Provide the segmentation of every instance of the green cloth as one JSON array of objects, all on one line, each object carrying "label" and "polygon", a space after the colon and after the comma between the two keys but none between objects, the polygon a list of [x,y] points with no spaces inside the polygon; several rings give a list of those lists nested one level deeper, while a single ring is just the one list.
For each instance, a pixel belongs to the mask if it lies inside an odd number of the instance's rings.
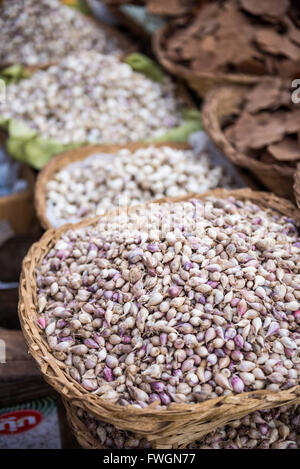
[{"label": "green cloth", "polygon": [[0,78],[4,81],[7,86],[13,83],[17,83],[18,82],[22,79],[30,77],[29,76],[29,74],[22,65],[17,64],[12,66],[11,66],[1,70],[0,74]]},{"label": "green cloth", "polygon": [[6,144],[8,152],[16,159],[32,166],[36,169],[41,169],[53,156],[66,150],[76,148],[83,144],[76,144],[66,145],[49,139],[45,139],[41,137],[32,129],[22,122],[14,119],[7,121],[0,121],[0,125],[6,129],[9,135]]},{"label": "green cloth", "polygon": [[[7,121],[0,118],[0,127],[4,128],[7,132],[8,136],[6,144],[9,154],[16,159],[26,163],[37,169],[41,169],[51,158],[57,154],[67,150],[76,148],[88,144],[85,142],[67,145],[42,137],[35,131],[21,121],[14,119]],[[201,114],[197,109],[183,109],[182,114],[183,122],[179,127],[169,129],[163,136],[152,140],[148,143],[163,142],[186,142],[190,133],[202,129]],[[151,79],[159,82],[163,82],[164,74],[161,68],[154,62],[143,54],[133,53],[125,58],[125,62],[129,64],[133,69]],[[24,68],[18,64],[2,71],[15,82],[25,78]]]},{"label": "green cloth", "polygon": [[140,53],[133,53],[124,58],[124,62],[131,66],[134,71],[144,74],[148,78],[154,81],[163,82],[165,76],[163,71],[159,65],[146,56]]},{"label": "green cloth", "polygon": [[91,15],[91,10],[86,1],[82,0],[77,0],[72,4],[67,4],[67,6],[78,10],[82,13],[86,15]]}]

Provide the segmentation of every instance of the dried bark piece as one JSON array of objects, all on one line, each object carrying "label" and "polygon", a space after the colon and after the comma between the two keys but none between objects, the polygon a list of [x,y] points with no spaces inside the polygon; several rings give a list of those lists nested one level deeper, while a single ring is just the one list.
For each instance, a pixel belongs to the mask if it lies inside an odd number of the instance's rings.
[{"label": "dried bark piece", "polygon": [[284,18],[284,23],[285,23],[288,29],[288,35],[290,39],[291,40],[297,44],[300,45],[300,29],[296,27],[292,21],[287,17]]},{"label": "dried bark piece", "polygon": [[277,67],[277,74],[283,78],[289,77],[290,79],[297,78],[300,76],[300,60],[295,61],[291,61],[287,59],[279,62],[278,63],[276,69]]},{"label": "dried bark piece", "polygon": [[269,17],[274,18],[280,18],[287,13],[288,7],[289,9],[290,4],[289,0],[238,0],[242,8],[249,13],[256,16],[263,16],[267,18]]},{"label": "dried bark piece", "polygon": [[196,60],[193,61],[191,65],[193,70],[201,71],[212,72],[216,69],[216,59],[215,55],[210,52],[205,51],[203,50],[199,50]]},{"label": "dried bark piece", "polygon": [[192,19],[190,25],[188,25],[185,31],[187,35],[194,35],[197,37],[201,37],[214,33],[218,29],[219,25],[219,21],[218,19],[221,11],[220,6],[216,1],[215,3],[211,3],[206,4],[200,9],[198,14]]},{"label": "dried bark piece", "polygon": [[258,60],[259,59],[251,58],[251,57],[239,63],[238,71],[241,73],[253,75],[263,75],[267,74],[267,71],[265,66],[263,62]]},{"label": "dried bark piece", "polygon": [[287,36],[276,33],[273,29],[269,28],[259,28],[256,34],[256,42],[264,51],[274,55],[279,55],[281,54],[293,60],[296,60],[300,59],[300,52],[299,48],[292,43]]},{"label": "dried bark piece", "polygon": [[220,32],[217,36],[218,41],[216,52],[217,60],[218,65],[231,64],[237,65],[243,62],[253,55],[253,48],[244,35],[239,33],[235,30],[229,30]]},{"label": "dried bark piece", "polygon": [[190,13],[194,9],[192,8],[198,7],[200,2],[196,0],[170,0],[166,1],[156,0],[146,0],[147,8],[148,12],[153,14],[170,16],[183,15]]},{"label": "dried bark piece", "polygon": [[253,88],[250,92],[247,93],[245,108],[246,111],[250,113],[255,113],[261,110],[266,109],[274,109],[278,108],[281,104],[281,81],[278,77],[261,83]]},{"label": "dried bark piece", "polygon": [[278,164],[277,160],[269,153],[268,152],[264,152],[259,159],[260,159],[261,162],[268,164]]},{"label": "dried bark piece", "polygon": [[296,139],[289,137],[285,137],[281,142],[274,145],[269,145],[268,150],[277,160],[282,161],[295,161],[300,160],[300,146]]},{"label": "dried bark piece", "polygon": [[296,133],[300,131],[300,109],[293,109],[295,110],[291,110],[291,112],[287,113],[287,114],[285,122],[285,128],[287,133]]},{"label": "dried bark piece", "polygon": [[245,112],[237,120],[235,126],[235,138],[238,148],[243,151],[247,149],[259,149],[271,144],[281,141],[284,135],[285,131],[284,123],[277,117],[272,119],[272,113],[262,113],[258,116],[254,116]]}]

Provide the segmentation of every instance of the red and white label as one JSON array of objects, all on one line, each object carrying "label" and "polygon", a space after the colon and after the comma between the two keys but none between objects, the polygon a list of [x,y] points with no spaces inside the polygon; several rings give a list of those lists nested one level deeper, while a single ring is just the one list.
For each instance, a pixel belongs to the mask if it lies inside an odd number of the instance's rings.
[{"label": "red and white label", "polygon": [[40,423],[43,418],[42,414],[35,410],[27,409],[25,410],[19,410],[7,413],[0,415],[0,435],[4,435],[17,434],[28,431],[35,427]]}]

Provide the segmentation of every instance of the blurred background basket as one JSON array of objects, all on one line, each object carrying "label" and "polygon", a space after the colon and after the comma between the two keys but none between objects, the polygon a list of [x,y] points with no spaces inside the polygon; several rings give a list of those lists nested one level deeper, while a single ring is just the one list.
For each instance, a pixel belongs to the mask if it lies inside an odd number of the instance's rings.
[{"label": "blurred background basket", "polygon": [[195,72],[184,66],[175,63],[167,57],[165,42],[167,37],[172,31],[172,24],[170,23],[157,30],[153,35],[152,44],[155,55],[159,63],[164,67],[172,74],[185,80],[188,84],[200,97],[204,97],[208,91],[217,86],[223,85],[252,85],[262,81],[263,80],[269,78],[268,76],[259,76],[234,73],[214,72]]},{"label": "blurred background basket", "polygon": [[294,201],[293,183],[294,169],[286,165],[269,164],[259,161],[236,150],[226,137],[223,131],[223,124],[237,111],[238,105],[243,95],[247,90],[243,87],[237,86],[220,87],[213,90],[207,95],[203,106],[203,126],[214,142],[232,163],[236,165],[247,169],[252,172],[263,185],[272,192],[281,197],[286,197]]}]

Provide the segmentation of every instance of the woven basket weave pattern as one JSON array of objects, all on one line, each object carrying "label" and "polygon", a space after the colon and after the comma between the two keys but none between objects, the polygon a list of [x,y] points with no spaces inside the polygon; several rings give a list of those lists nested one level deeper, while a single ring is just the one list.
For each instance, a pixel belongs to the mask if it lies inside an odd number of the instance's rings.
[{"label": "woven basket weave pattern", "polygon": [[227,87],[218,88],[211,91],[206,95],[202,114],[204,127],[214,142],[229,159],[233,164],[247,169],[253,173],[262,183],[266,187],[280,197],[287,197],[291,200],[294,200],[293,187],[293,177],[295,170],[287,165],[271,164],[266,164],[236,150],[226,137],[222,129],[225,119],[229,117],[236,112],[239,103],[246,90],[244,87]]},{"label": "woven basket weave pattern", "polygon": [[[90,393],[74,380],[66,374],[64,364],[53,357],[43,333],[36,323],[38,317],[37,306],[36,269],[54,244],[69,227],[76,228],[95,225],[100,217],[96,217],[73,225],[65,225],[57,230],[51,229],[46,232],[39,242],[34,244],[24,260],[20,283],[19,317],[25,338],[29,347],[30,352],[37,362],[46,381],[51,385],[72,404],[79,406],[96,417],[119,428],[131,431],[147,438],[153,447],[162,448],[168,448],[177,445],[181,446],[197,440],[206,434],[234,419],[244,416],[256,410],[280,406],[286,404],[300,403],[300,386],[284,391],[274,392],[266,390],[235,395],[229,395],[208,400],[198,404],[171,404],[167,409],[157,410],[154,404],[145,409],[138,409],[131,406],[124,407],[110,402]],[[193,197],[202,199],[209,195],[222,198],[233,196],[242,200],[250,199],[262,207],[273,208],[286,215],[295,218],[300,222],[299,211],[289,202],[268,193],[254,192],[249,189],[244,189],[229,191],[222,189],[218,189],[200,195],[194,194],[183,197],[162,199],[156,203],[186,201]]]}]

